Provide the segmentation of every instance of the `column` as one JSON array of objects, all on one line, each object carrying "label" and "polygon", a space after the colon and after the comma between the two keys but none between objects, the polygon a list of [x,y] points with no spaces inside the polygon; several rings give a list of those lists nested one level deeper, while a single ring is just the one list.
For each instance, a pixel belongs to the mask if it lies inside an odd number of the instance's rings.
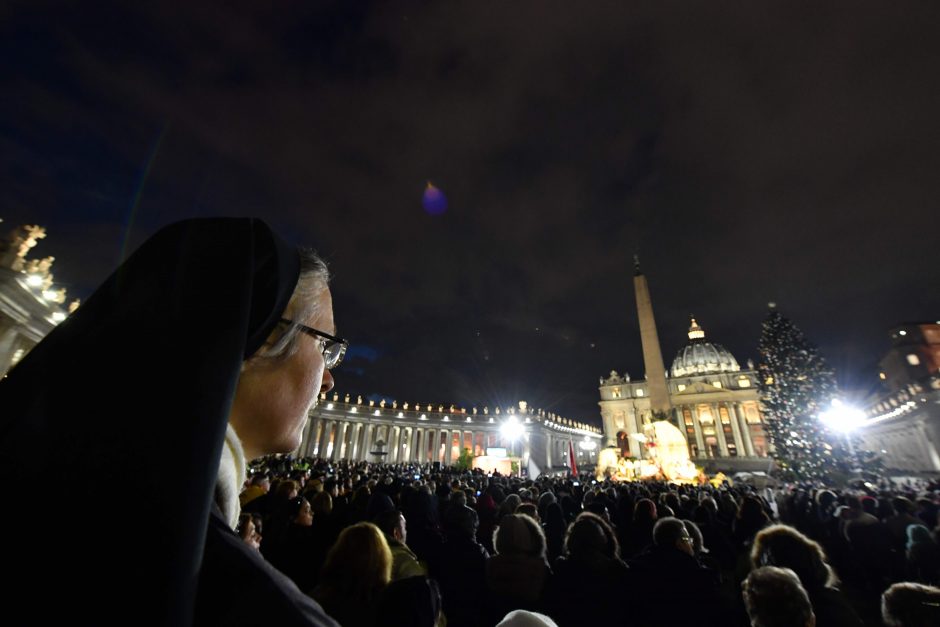
[{"label": "column", "polygon": [[725,403],[725,407],[728,413],[732,429],[733,438],[735,443],[738,457],[746,454],[746,449],[744,448],[742,435],[740,431],[739,425],[731,403]]},{"label": "column", "polygon": [[731,405],[738,422],[742,434],[742,438],[747,456],[751,457],[755,456],[755,452],[753,446],[750,427],[747,422],[742,408],[739,403],[736,402]]},{"label": "column", "polygon": [[401,431],[399,427],[390,425],[388,428],[389,429],[388,454],[386,458],[389,463],[395,463],[399,460]]},{"label": "column", "polygon": [[627,427],[627,442],[630,447],[630,454],[637,459],[646,457],[644,448],[636,438],[630,438],[635,433],[643,433],[643,421],[635,405],[630,410],[630,416],[624,416],[624,422]]},{"label": "column", "polygon": [[[0,378],[8,371],[11,366],[12,359],[17,347],[17,329],[15,324],[11,322],[9,327],[0,330]],[[0,321],[0,326],[2,326],[2,321]]]},{"label": "column", "polygon": [[337,424],[333,447],[330,458],[332,460],[338,460],[342,458],[342,450],[347,424],[345,421]]},{"label": "column", "polygon": [[362,453],[362,459],[366,461],[371,461],[371,453],[373,442],[374,442],[375,426],[368,423],[365,427],[365,431],[363,436]]},{"label": "column", "polygon": [[550,432],[546,434],[546,462],[547,468],[544,470],[547,472],[551,470],[553,463],[552,447],[553,445],[553,437]]},{"label": "column", "polygon": [[704,442],[704,438],[698,416],[698,413],[694,405],[689,405],[688,408],[690,411],[692,416],[694,432],[699,453],[698,454],[699,457],[703,458],[707,457],[707,453]]},{"label": "column", "polygon": [[717,402],[710,404],[716,427],[716,435],[718,439],[720,454],[723,457],[728,457],[729,454],[727,448],[727,444],[725,438],[723,425],[721,422],[719,410]]},{"label": "column", "polygon": [[329,443],[330,433],[334,424],[333,421],[327,420],[322,420],[322,427],[318,442],[318,450],[317,455],[321,458],[327,458],[327,448]]},{"label": "column", "polygon": [[411,426],[411,436],[409,440],[409,451],[408,460],[412,462],[417,462],[420,449],[421,438],[417,427]]},{"label": "column", "polygon": [[440,443],[436,451],[436,460],[438,460],[445,465],[449,463],[449,455],[448,455],[450,443],[450,439],[452,436],[450,431],[441,429],[439,432]]},{"label": "column", "polygon": [[357,458],[359,445],[359,436],[362,424],[358,422],[353,422],[350,429],[349,443],[347,449],[347,457],[354,462]]}]

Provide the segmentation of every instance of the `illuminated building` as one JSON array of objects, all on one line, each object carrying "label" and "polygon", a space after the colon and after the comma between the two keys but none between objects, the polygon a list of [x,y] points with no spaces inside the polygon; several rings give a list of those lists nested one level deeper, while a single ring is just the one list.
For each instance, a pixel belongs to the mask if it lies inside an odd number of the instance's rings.
[{"label": "illuminated building", "polygon": [[929,322],[902,324],[890,330],[891,347],[880,363],[881,370],[879,375],[884,391],[869,402],[865,408],[866,420],[856,435],[864,448],[880,454],[887,472],[940,473],[940,321],[933,323]]},{"label": "illuminated building", "polygon": [[569,446],[575,451],[577,464],[595,464],[603,435],[599,428],[528,407],[523,400],[516,407],[469,409],[441,405],[399,403],[395,401],[365,401],[334,393],[322,395],[316,408],[312,410],[298,454],[335,460],[344,459],[393,463],[414,462],[418,463],[437,462],[447,465],[455,463],[464,448],[469,449],[474,457],[489,455],[519,458],[522,469],[528,468],[530,459],[543,473],[563,471],[567,468]]},{"label": "illuminated building", "polygon": [[685,436],[692,461],[709,472],[722,471],[766,471],[770,469],[769,446],[759,402],[757,373],[750,362],[744,370],[731,353],[721,345],[706,340],[705,332],[693,317],[688,333],[689,342],[678,353],[667,372],[663,365],[647,282],[637,265],[634,280],[646,375],[643,380],[632,380],[629,374],[621,375],[615,371],[600,379],[600,409],[607,445],[619,447],[622,455],[639,459],[649,457],[641,438],[646,424],[663,417],[674,423]]},{"label": "illuminated building", "polygon": [[56,289],[50,271],[55,258],[28,259],[27,255],[46,234],[43,228],[36,226],[23,226],[15,229],[6,237],[0,240],[0,377],[22,359],[24,355],[73,310],[77,303],[69,306],[68,311],[62,306],[66,299],[65,288]]}]

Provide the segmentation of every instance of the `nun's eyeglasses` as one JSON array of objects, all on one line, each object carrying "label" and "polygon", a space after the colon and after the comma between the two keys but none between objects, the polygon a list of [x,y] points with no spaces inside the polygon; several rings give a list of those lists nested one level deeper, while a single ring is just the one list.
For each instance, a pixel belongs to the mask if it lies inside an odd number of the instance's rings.
[{"label": "nun's eyeglasses", "polygon": [[348,341],[331,335],[308,326],[298,323],[294,321],[282,318],[279,322],[297,327],[301,331],[313,337],[320,338],[324,340],[321,351],[324,359],[326,369],[331,370],[340,364],[348,347]]}]

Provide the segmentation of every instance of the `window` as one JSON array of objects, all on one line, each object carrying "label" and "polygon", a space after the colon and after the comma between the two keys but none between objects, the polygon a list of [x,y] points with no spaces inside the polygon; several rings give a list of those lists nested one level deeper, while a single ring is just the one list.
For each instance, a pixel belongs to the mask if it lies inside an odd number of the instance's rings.
[{"label": "window", "polygon": [[684,384],[678,384],[677,386],[677,390],[680,392],[684,391],[686,389],[686,385]]},{"label": "window", "polygon": [[644,395],[644,390],[640,388],[637,388],[636,391],[636,396],[639,397],[643,397]]},{"label": "window", "polygon": [[907,354],[906,358],[909,365],[915,366],[920,365],[920,360],[917,354]]},{"label": "window", "polygon": [[711,384],[716,388],[722,388],[722,383],[719,381],[715,381]]},{"label": "window", "polygon": [[622,394],[621,388],[619,387],[614,387],[612,390],[612,398],[617,399],[621,398]]},{"label": "window", "polygon": [[738,386],[741,388],[746,388],[750,387],[750,381],[747,377],[743,376],[738,379]]},{"label": "window", "polygon": [[745,413],[746,421],[750,424],[760,424],[761,422],[759,414],[757,408],[753,404],[745,406]]}]

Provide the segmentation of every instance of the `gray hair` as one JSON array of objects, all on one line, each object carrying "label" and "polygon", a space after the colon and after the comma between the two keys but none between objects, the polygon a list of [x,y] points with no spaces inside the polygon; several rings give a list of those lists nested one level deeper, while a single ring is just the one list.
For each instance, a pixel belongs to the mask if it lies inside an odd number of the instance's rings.
[{"label": "gray hair", "polygon": [[[299,248],[300,272],[296,286],[285,311],[285,317],[301,322],[308,320],[316,314],[319,306],[319,297],[328,287],[330,275],[326,262],[310,248]],[[292,325],[288,327],[279,326],[275,328],[265,345],[252,357],[268,360],[283,360],[293,355],[296,351],[300,332],[298,327]]]}]

